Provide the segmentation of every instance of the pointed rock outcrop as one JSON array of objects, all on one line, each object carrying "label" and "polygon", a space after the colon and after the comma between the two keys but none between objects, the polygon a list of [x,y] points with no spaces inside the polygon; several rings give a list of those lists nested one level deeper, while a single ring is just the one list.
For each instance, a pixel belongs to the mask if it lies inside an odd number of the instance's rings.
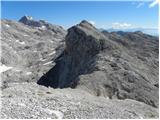
[{"label": "pointed rock outcrop", "polygon": [[18,21],[26,25],[28,25],[34,27],[42,27],[42,23],[38,21],[32,20],[34,19],[30,16],[24,16]]},{"label": "pointed rock outcrop", "polygon": [[34,19],[30,16],[23,16],[19,21],[19,22],[26,23],[31,20],[32,20]]},{"label": "pointed rock outcrop", "polygon": [[81,23],[68,29],[68,34],[66,35],[66,39],[65,44],[66,42],[66,47],[62,54],[55,60],[56,64],[54,68],[52,69],[38,81],[38,84],[42,84],[46,86],[50,86],[55,88],[58,87],[63,88],[72,86],[73,84],[78,82],[77,79],[78,76],[82,74],[88,73],[88,72],[94,65],[95,57],[101,50],[105,48],[105,43],[104,45],[105,39],[106,39],[104,35],[99,32],[96,28],[86,21],[82,21]]}]

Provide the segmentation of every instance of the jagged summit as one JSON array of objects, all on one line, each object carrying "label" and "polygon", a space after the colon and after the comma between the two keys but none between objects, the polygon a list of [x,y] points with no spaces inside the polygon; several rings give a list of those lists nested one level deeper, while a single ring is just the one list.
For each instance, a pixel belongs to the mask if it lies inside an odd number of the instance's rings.
[{"label": "jagged summit", "polygon": [[65,34],[65,32],[61,26],[52,24],[47,22],[44,20],[35,20],[30,16],[24,16],[18,21],[26,25],[36,28],[44,30],[47,30],[57,33]]},{"label": "jagged summit", "polygon": [[44,25],[39,21],[32,20],[34,19],[30,16],[24,16],[18,21],[26,25],[28,25],[34,27],[42,27]]},{"label": "jagged summit", "polygon": [[33,20],[32,16],[26,16],[26,15],[22,17],[19,19],[19,22],[26,23],[29,21]]},{"label": "jagged summit", "polygon": [[33,18],[34,17],[30,16],[24,15],[26,16],[21,17],[19,21],[28,20],[33,20]]}]

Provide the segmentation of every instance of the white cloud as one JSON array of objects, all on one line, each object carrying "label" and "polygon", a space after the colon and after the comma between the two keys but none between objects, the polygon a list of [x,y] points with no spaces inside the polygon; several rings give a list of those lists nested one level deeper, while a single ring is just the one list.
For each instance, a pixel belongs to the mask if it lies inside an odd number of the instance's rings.
[{"label": "white cloud", "polygon": [[128,23],[124,23],[114,22],[116,23],[112,23],[112,27],[116,29],[123,29],[130,28],[132,25]]},{"label": "white cloud", "polygon": [[150,5],[149,3],[149,8],[151,8],[158,4],[159,0],[154,0]]},{"label": "white cloud", "polygon": [[96,21],[89,21],[89,23],[91,23],[93,25],[97,24],[94,22]]},{"label": "white cloud", "polygon": [[140,2],[137,6],[137,8],[139,8],[143,6],[144,4],[144,2]]}]

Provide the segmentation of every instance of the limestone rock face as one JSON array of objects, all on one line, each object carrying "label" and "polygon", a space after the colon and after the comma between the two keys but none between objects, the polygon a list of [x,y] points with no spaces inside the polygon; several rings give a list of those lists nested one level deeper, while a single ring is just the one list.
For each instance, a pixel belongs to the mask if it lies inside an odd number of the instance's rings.
[{"label": "limestone rock face", "polygon": [[[14,83],[33,82],[37,82],[38,79],[45,73],[54,66],[53,58],[54,59],[58,55],[59,55],[62,50],[60,49],[64,49],[64,38],[66,34],[66,32],[62,27],[60,31],[58,31],[54,32],[49,29],[43,29],[24,24],[26,19],[26,21],[32,21],[34,20],[29,17],[23,17],[23,19],[21,19],[23,23],[10,20],[1,20],[1,31],[2,29],[1,36],[1,51],[2,49],[1,56],[1,60],[0,64],[5,68],[10,70],[1,73],[2,81],[2,88],[6,88],[8,85],[6,84]],[[55,29],[56,31],[56,26]],[[64,32],[59,32],[62,31]]]},{"label": "limestone rock face", "polygon": [[54,87],[55,88],[75,87],[78,89],[82,89],[94,95],[107,97],[111,99],[124,99],[128,98],[143,102],[158,108],[158,43],[158,38],[144,34],[140,32],[128,33],[116,32],[110,33],[103,31],[102,33],[91,24],[84,20],[79,24],[74,26],[69,29],[65,39],[65,48],[61,55],[58,56],[55,60],[56,65],[45,74],[37,83],[41,85]]}]

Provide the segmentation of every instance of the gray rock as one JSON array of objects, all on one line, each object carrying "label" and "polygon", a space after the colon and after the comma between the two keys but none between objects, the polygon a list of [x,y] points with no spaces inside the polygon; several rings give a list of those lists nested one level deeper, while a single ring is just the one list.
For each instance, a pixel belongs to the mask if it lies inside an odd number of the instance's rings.
[{"label": "gray rock", "polygon": [[25,83],[9,84],[9,87],[3,90],[2,96],[1,101],[2,99],[1,118],[4,119],[9,119],[7,118],[14,119],[45,119],[49,118],[56,119],[56,118],[63,119],[61,118],[68,119],[74,119],[78,118],[80,119],[85,118],[94,119],[92,118],[110,119],[114,118],[114,119],[118,118],[119,119],[136,119],[134,118],[141,119],[154,119],[158,118],[158,109],[152,107],[143,103],[128,99],[124,100],[112,100],[102,97],[97,97],[92,95],[81,89],[73,89],[69,88],[61,89],[56,89],[48,88],[29,82],[31,83]]},{"label": "gray rock", "polygon": [[[32,27],[28,25],[23,24],[20,22],[13,21],[9,20],[1,20],[2,27],[1,40],[1,44],[2,52],[1,61],[2,65],[4,65],[8,67],[12,67],[13,68],[1,74],[2,78],[2,87],[3,89],[7,87],[6,83],[19,82],[17,83],[26,82],[35,82],[45,73],[54,66],[54,62],[53,61],[56,56],[59,55],[58,51],[61,52],[64,45],[64,39],[66,32],[62,27],[60,28],[62,32],[57,31],[57,33],[47,29],[37,29],[36,27]],[[22,21],[24,22],[24,20],[28,21],[32,21],[33,20],[28,17],[23,17]],[[59,49],[59,46],[63,46],[61,47]],[[57,29],[56,27],[55,30]]]},{"label": "gray rock", "polygon": [[[62,54],[55,59],[56,65],[52,69],[43,76],[41,78],[37,83],[41,85],[50,86],[55,88],[76,87],[83,89],[97,96],[101,96],[108,97],[111,99],[116,98],[120,99],[124,99],[128,98],[140,101],[158,108],[158,88],[154,84],[158,82],[158,66],[154,65],[153,61],[156,61],[158,57],[158,38],[147,35],[140,32],[128,33],[122,33],[124,34],[116,33],[111,33],[103,34],[99,31],[96,28],[86,21],[82,21],[81,23],[68,29],[68,33],[65,39],[66,47]],[[140,59],[139,56],[142,58],[144,59]]]},{"label": "gray rock", "polygon": [[[154,118],[158,118],[158,105],[158,91],[159,87],[158,76],[158,67],[159,63],[158,54],[158,38],[144,34],[140,32],[126,33],[116,32],[108,33],[99,31],[92,25],[86,21],[84,21],[68,30],[68,34],[62,27],[51,24],[43,20],[36,21],[30,17],[26,16],[19,22],[8,20],[1,20],[2,30],[1,36],[2,56],[1,62],[3,66],[6,66],[8,70],[1,73],[2,79],[2,94],[1,98],[2,102],[1,114],[1,118],[11,118],[15,119],[34,118],[91,118]],[[38,83],[47,87],[41,86],[34,83],[39,79]],[[65,87],[71,87],[76,89],[67,88]],[[49,86],[53,87],[58,89],[50,88]]]},{"label": "gray rock", "polygon": [[54,25],[43,20],[38,20],[40,21],[32,20],[34,19],[30,16],[24,16],[18,21],[24,24],[35,28],[36,26],[38,29],[42,29],[49,30],[55,33],[56,34],[63,36],[63,34],[67,33],[66,32],[61,26],[55,25]]}]

